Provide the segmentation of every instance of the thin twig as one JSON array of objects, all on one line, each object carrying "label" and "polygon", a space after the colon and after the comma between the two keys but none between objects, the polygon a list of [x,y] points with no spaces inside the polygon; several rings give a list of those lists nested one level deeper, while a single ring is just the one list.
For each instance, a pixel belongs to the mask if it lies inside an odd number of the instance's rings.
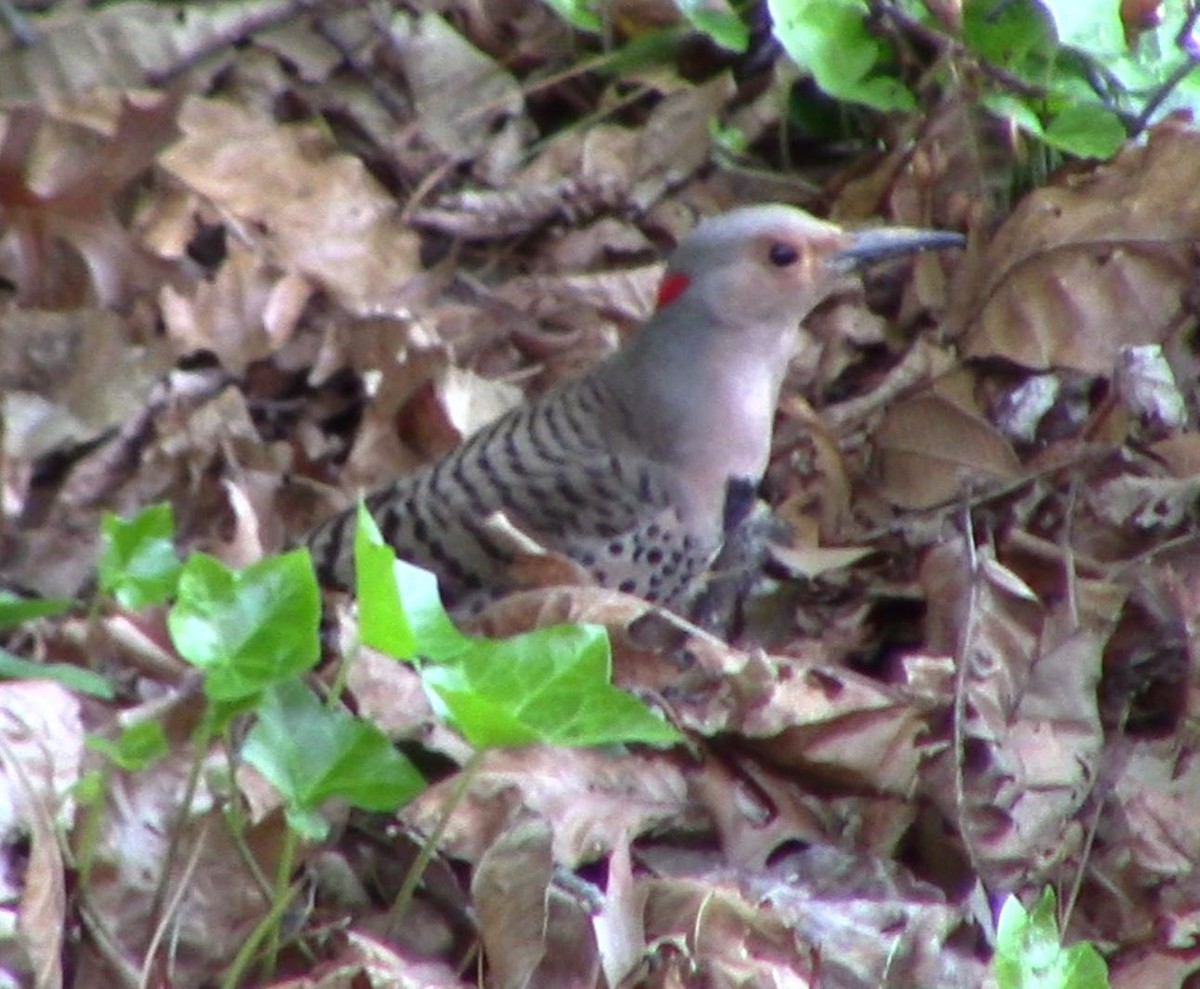
[{"label": "thin twig", "polygon": [[477,749],[463,766],[443,807],[431,833],[426,837],[409,869],[387,916],[384,929],[389,937],[396,938],[399,925],[408,909],[427,868],[437,850],[454,811],[461,803],[480,770],[486,753],[486,749]]},{"label": "thin twig", "polygon": [[[191,888],[191,879],[194,874],[206,845],[210,821],[204,820],[194,846],[169,901],[158,918],[150,941],[147,947],[138,984],[138,989],[149,989],[154,971],[154,961],[160,946],[178,912],[181,903],[184,897]],[[164,984],[171,980],[163,979]]]},{"label": "thin twig", "polygon": [[972,61],[982,73],[998,82],[1008,89],[1027,97],[1043,100],[1047,95],[1046,89],[1026,81],[1006,70],[978,57],[963,43],[952,36],[920,22],[891,3],[880,0],[872,0],[871,7],[873,12],[892,21],[898,27],[945,54]]},{"label": "thin twig", "polygon": [[969,504],[964,503],[962,514],[962,532],[967,568],[968,591],[963,628],[959,638],[953,710],[954,779],[955,801],[964,849],[975,875],[982,885],[982,860],[974,839],[966,790],[966,736],[967,696],[973,659],[975,635],[978,618],[978,598],[981,575],[972,519]]},{"label": "thin twig", "polygon": [[178,62],[163,69],[147,73],[147,81],[150,85],[162,87],[216,53],[232,46],[255,34],[269,30],[307,14],[320,12],[322,8],[346,4],[348,0],[291,0],[238,20],[231,29],[217,33],[196,48],[186,53]]},{"label": "thin twig", "polygon": [[1185,61],[1171,74],[1151,97],[1132,125],[1131,136],[1136,136],[1146,129],[1152,117],[1170,94],[1188,74],[1200,64],[1200,59],[1194,51],[1194,46],[1188,44],[1188,40],[1195,30],[1197,21],[1200,16],[1200,3],[1193,3],[1184,24],[1176,37],[1176,44],[1185,55]]},{"label": "thin twig", "polygon": [[[379,74],[363,61],[351,45],[342,38],[332,26],[322,19],[317,19],[313,26],[314,32],[335,48],[346,64],[364,83],[391,118],[399,123],[407,122],[411,118],[410,107],[380,80]],[[376,17],[375,25],[381,34],[387,34],[386,25],[380,23]]]},{"label": "thin twig", "polygon": [[34,46],[38,40],[38,34],[24,14],[14,6],[11,0],[0,0],[0,16],[6,24],[13,36],[18,46],[28,48]]}]

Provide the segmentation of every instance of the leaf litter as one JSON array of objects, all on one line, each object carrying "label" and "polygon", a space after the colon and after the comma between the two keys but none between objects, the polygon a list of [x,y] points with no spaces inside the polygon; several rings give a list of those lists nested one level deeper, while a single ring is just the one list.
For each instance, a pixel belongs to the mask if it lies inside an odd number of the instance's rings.
[{"label": "leaf litter", "polygon": [[[747,80],[708,53],[708,71],[681,73],[674,61],[608,73],[603,53],[583,65],[563,24],[531,0],[404,13],[260,3],[164,17],[160,5],[118,4],[56,20],[45,44],[0,53],[6,108],[0,150],[1,579],[48,595],[79,593],[95,561],[100,512],[172,502],[182,543],[244,566],[367,488],[437,456],[524,395],[538,394],[610,353],[651,308],[662,250],[702,215],[745,202],[787,198],[840,220],[968,229],[968,252],[889,265],[813,314],[779,414],[765,494],[790,534],[735,621],[715,636],[613,591],[552,585],[567,572],[552,561],[528,565],[532,585],[482,615],[476,630],[501,636],[562,620],[601,622],[612,634],[616,683],[663,708],[691,741],[673,752],[522,749],[490,754],[455,809],[403,930],[386,936],[386,904],[454,789],[467,748],[427,708],[409,669],[367,654],[346,681],[354,707],[436,762],[438,782],[390,822],[347,820],[333,839],[305,851],[313,896],[297,912],[278,985],[340,985],[362,976],[413,986],[470,986],[477,963],[491,985],[987,985],[988,897],[1052,884],[1072,892],[1068,935],[1105,946],[1115,985],[1181,985],[1191,970],[1198,849],[1192,690],[1199,608],[1196,305],[1200,134],[1173,117],[1105,164],[1062,169],[1042,188],[1014,197],[1019,155],[957,90],[898,127],[888,147],[789,172],[771,162],[790,76],[780,65]],[[24,658],[98,668],[118,686],[118,701],[76,699],[48,681],[6,683],[0,744],[7,807],[3,908],[16,935],[6,968],[56,986],[67,954],[78,986],[144,983],[153,972],[181,987],[211,983],[264,912],[285,824],[268,786],[247,767],[230,779],[215,752],[188,814],[179,815],[200,699],[157,614],[112,608],[88,621],[48,618],[5,631],[0,646]],[[110,737],[144,718],[162,719],[174,751],[150,768],[117,771],[79,745],[83,729]],[[737,122],[755,145],[754,169],[714,152],[709,121]],[[99,771],[107,786],[85,807],[70,792]],[[633,4],[615,18],[622,31],[645,25]],[[243,800],[254,813],[239,832],[226,817]]]}]

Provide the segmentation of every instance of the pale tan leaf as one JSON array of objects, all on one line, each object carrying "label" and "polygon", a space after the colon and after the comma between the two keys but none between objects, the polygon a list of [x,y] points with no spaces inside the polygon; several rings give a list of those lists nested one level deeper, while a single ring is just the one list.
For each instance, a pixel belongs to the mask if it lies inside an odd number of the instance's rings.
[{"label": "pale tan leaf", "polygon": [[165,285],[159,298],[167,333],[182,354],[207,350],[217,357],[225,369],[236,375],[242,375],[248,365],[269,355],[276,348],[264,322],[277,277],[261,255],[236,242],[230,246],[229,255],[213,280],[198,282],[184,291]]},{"label": "pale tan leaf", "polygon": [[592,918],[597,950],[608,985],[617,987],[632,969],[646,947],[643,919],[644,891],[636,885],[631,856],[630,842],[627,837],[615,845],[609,858],[607,880],[603,909]]},{"label": "pale tan leaf", "polygon": [[735,86],[730,74],[723,74],[701,85],[677,90],[665,97],[655,109],[646,125],[639,133],[635,172],[636,176],[631,199],[644,210],[654,204],[666,190],[682,183],[708,161],[711,146],[710,121],[719,115],[734,94]]},{"label": "pale tan leaf", "polygon": [[834,547],[812,546],[788,547],[773,545],[770,549],[772,558],[786,567],[791,573],[808,578],[818,577],[829,572],[849,567],[875,552],[871,547]]},{"label": "pale tan leaf", "polygon": [[298,272],[333,294],[343,306],[362,316],[401,309],[401,288],[420,270],[416,235],[400,223],[397,207],[356,158],[335,152],[324,135],[312,127],[276,125],[273,121],[220,102],[191,98],[185,105],[180,121],[185,136],[162,156],[162,165],[215,205],[242,235],[284,270]]},{"label": "pale tan leaf", "polygon": [[523,95],[517,81],[495,61],[468,42],[438,14],[427,10],[417,18],[398,12],[389,26],[417,110],[419,131],[447,158],[455,161],[480,158],[475,170],[481,178],[496,186],[510,178],[519,161],[519,151],[531,129],[524,117]]},{"label": "pale tan leaf", "polygon": [[1116,370],[1115,381],[1118,393],[1129,409],[1140,421],[1158,427],[1180,430],[1187,422],[1186,400],[1161,346],[1157,345],[1128,346],[1121,350]]}]

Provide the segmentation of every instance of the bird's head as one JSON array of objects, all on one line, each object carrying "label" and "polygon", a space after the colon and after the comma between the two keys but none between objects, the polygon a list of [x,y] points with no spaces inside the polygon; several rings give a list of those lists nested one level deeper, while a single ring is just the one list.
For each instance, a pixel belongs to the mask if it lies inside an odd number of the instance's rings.
[{"label": "bird's head", "polygon": [[874,262],[924,249],[935,249],[963,245],[961,234],[905,228],[881,228],[855,232],[817,219],[799,209],[779,204],[737,209],[702,221],[682,242],[670,258],[658,295],[658,311],[664,314],[677,307],[688,316],[728,330],[768,330],[796,325],[827,297],[844,276]]}]

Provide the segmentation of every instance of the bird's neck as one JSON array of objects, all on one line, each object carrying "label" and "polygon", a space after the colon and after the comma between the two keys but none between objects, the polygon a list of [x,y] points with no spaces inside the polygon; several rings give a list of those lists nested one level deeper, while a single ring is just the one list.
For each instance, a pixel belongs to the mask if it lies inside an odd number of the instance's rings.
[{"label": "bird's neck", "polygon": [[766,468],[775,408],[795,337],[795,327],[782,327],[773,335],[760,326],[743,332],[710,325],[663,324],[663,313],[602,369],[605,377],[626,411],[627,427],[658,458],[679,468],[704,503],[700,510],[707,511],[723,502],[726,484],[732,477],[757,482]]}]

